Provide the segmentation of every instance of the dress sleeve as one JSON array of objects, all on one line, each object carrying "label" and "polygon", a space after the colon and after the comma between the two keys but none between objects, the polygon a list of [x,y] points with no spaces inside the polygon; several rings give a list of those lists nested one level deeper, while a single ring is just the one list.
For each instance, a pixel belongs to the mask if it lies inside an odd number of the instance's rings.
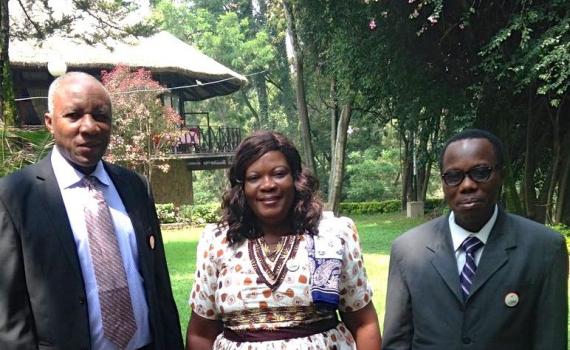
[{"label": "dress sleeve", "polygon": [[215,257],[215,241],[215,237],[218,230],[215,225],[209,225],[204,230],[199,241],[197,249],[195,280],[190,295],[189,302],[190,306],[195,313],[202,317],[213,320],[217,318],[218,313],[215,301],[215,295],[217,288],[217,278],[218,274]]},{"label": "dress sleeve", "polygon": [[340,224],[338,225],[343,246],[343,258],[342,269],[340,279],[340,301],[339,310],[343,312],[351,312],[356,311],[364,307],[371,301],[372,295],[372,288],[368,281],[363,262],[363,257],[360,246],[359,238],[356,226],[352,220],[345,217],[339,218]]}]

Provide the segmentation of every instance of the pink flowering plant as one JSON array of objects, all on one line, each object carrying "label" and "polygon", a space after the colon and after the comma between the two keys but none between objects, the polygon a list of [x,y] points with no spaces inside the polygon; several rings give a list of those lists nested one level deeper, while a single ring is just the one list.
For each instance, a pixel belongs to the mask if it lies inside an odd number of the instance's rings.
[{"label": "pink flowering plant", "polygon": [[113,130],[109,147],[105,159],[111,162],[120,163],[145,175],[151,179],[153,169],[157,168],[164,172],[168,171],[166,160],[180,135],[180,125],[182,120],[179,114],[170,107],[165,106],[161,103],[160,95],[169,91],[152,78],[151,72],[142,68],[134,71],[124,65],[119,65],[111,71],[102,71],[102,82],[110,93],[113,107]]}]

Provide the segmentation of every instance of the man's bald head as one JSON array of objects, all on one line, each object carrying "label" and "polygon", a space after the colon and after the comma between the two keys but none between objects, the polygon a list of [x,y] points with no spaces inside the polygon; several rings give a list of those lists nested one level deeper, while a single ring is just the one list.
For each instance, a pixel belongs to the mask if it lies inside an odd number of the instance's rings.
[{"label": "man's bald head", "polygon": [[[91,75],[83,72],[73,72],[69,72],[57,78],[50,84],[48,92],[48,112],[52,114],[54,107],[55,96],[63,82],[67,80],[78,79],[84,79],[91,80],[95,83],[99,85],[108,95],[107,89],[103,86],[101,82]],[[110,95],[109,98],[110,101]]]}]

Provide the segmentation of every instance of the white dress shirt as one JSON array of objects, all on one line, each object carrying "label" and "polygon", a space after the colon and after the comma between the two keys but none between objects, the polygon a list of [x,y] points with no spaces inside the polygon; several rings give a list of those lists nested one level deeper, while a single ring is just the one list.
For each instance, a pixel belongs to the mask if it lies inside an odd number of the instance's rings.
[{"label": "white dress shirt", "polygon": [[[490,233],[497,219],[498,209],[496,205],[495,206],[494,213],[485,225],[477,232],[472,232],[468,231],[456,224],[453,210],[450,214],[449,219],[449,226],[451,234],[453,246],[457,263],[458,273],[461,274],[466,258],[466,254],[464,250],[460,248],[462,242],[469,236],[474,236],[481,240],[486,245]],[[484,245],[475,252],[475,263],[478,265],[485,247]]]},{"label": "white dress shirt", "polygon": [[[82,186],[81,181],[85,175],[72,167],[55,146],[52,152],[51,162],[64,203],[74,237],[81,268],[87,300],[92,350],[116,350],[116,346],[104,337],[97,284],[89,248],[89,240],[85,220],[84,209],[91,197],[86,187]],[[148,314],[148,307],[145,296],[142,277],[138,269],[138,252],[136,238],[132,224],[121,199],[112,181],[104,168],[103,164],[100,160],[92,174],[103,184],[102,189],[106,202],[109,207],[125,270],[135,318],[137,330],[126,349],[133,350],[144,346],[151,342]]]}]

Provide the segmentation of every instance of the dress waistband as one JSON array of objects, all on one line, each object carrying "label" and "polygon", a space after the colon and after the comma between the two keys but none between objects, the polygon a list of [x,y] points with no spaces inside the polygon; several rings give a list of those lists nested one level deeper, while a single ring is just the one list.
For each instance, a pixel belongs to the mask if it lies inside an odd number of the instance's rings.
[{"label": "dress waistband", "polygon": [[335,314],[332,317],[309,323],[303,323],[295,326],[270,329],[254,329],[240,330],[236,331],[229,328],[224,328],[223,334],[226,339],[235,342],[257,342],[266,341],[285,340],[295,338],[305,337],[324,332],[336,327],[338,324],[338,320]]},{"label": "dress waistband", "polygon": [[286,322],[290,322],[293,326],[302,323],[312,323],[321,320],[336,317],[336,313],[335,309],[312,305],[305,306],[284,306],[278,307],[250,309],[225,313],[222,320],[225,326],[232,329],[253,328],[257,328],[256,325],[264,325],[270,328],[276,328],[280,327],[280,323]]}]

